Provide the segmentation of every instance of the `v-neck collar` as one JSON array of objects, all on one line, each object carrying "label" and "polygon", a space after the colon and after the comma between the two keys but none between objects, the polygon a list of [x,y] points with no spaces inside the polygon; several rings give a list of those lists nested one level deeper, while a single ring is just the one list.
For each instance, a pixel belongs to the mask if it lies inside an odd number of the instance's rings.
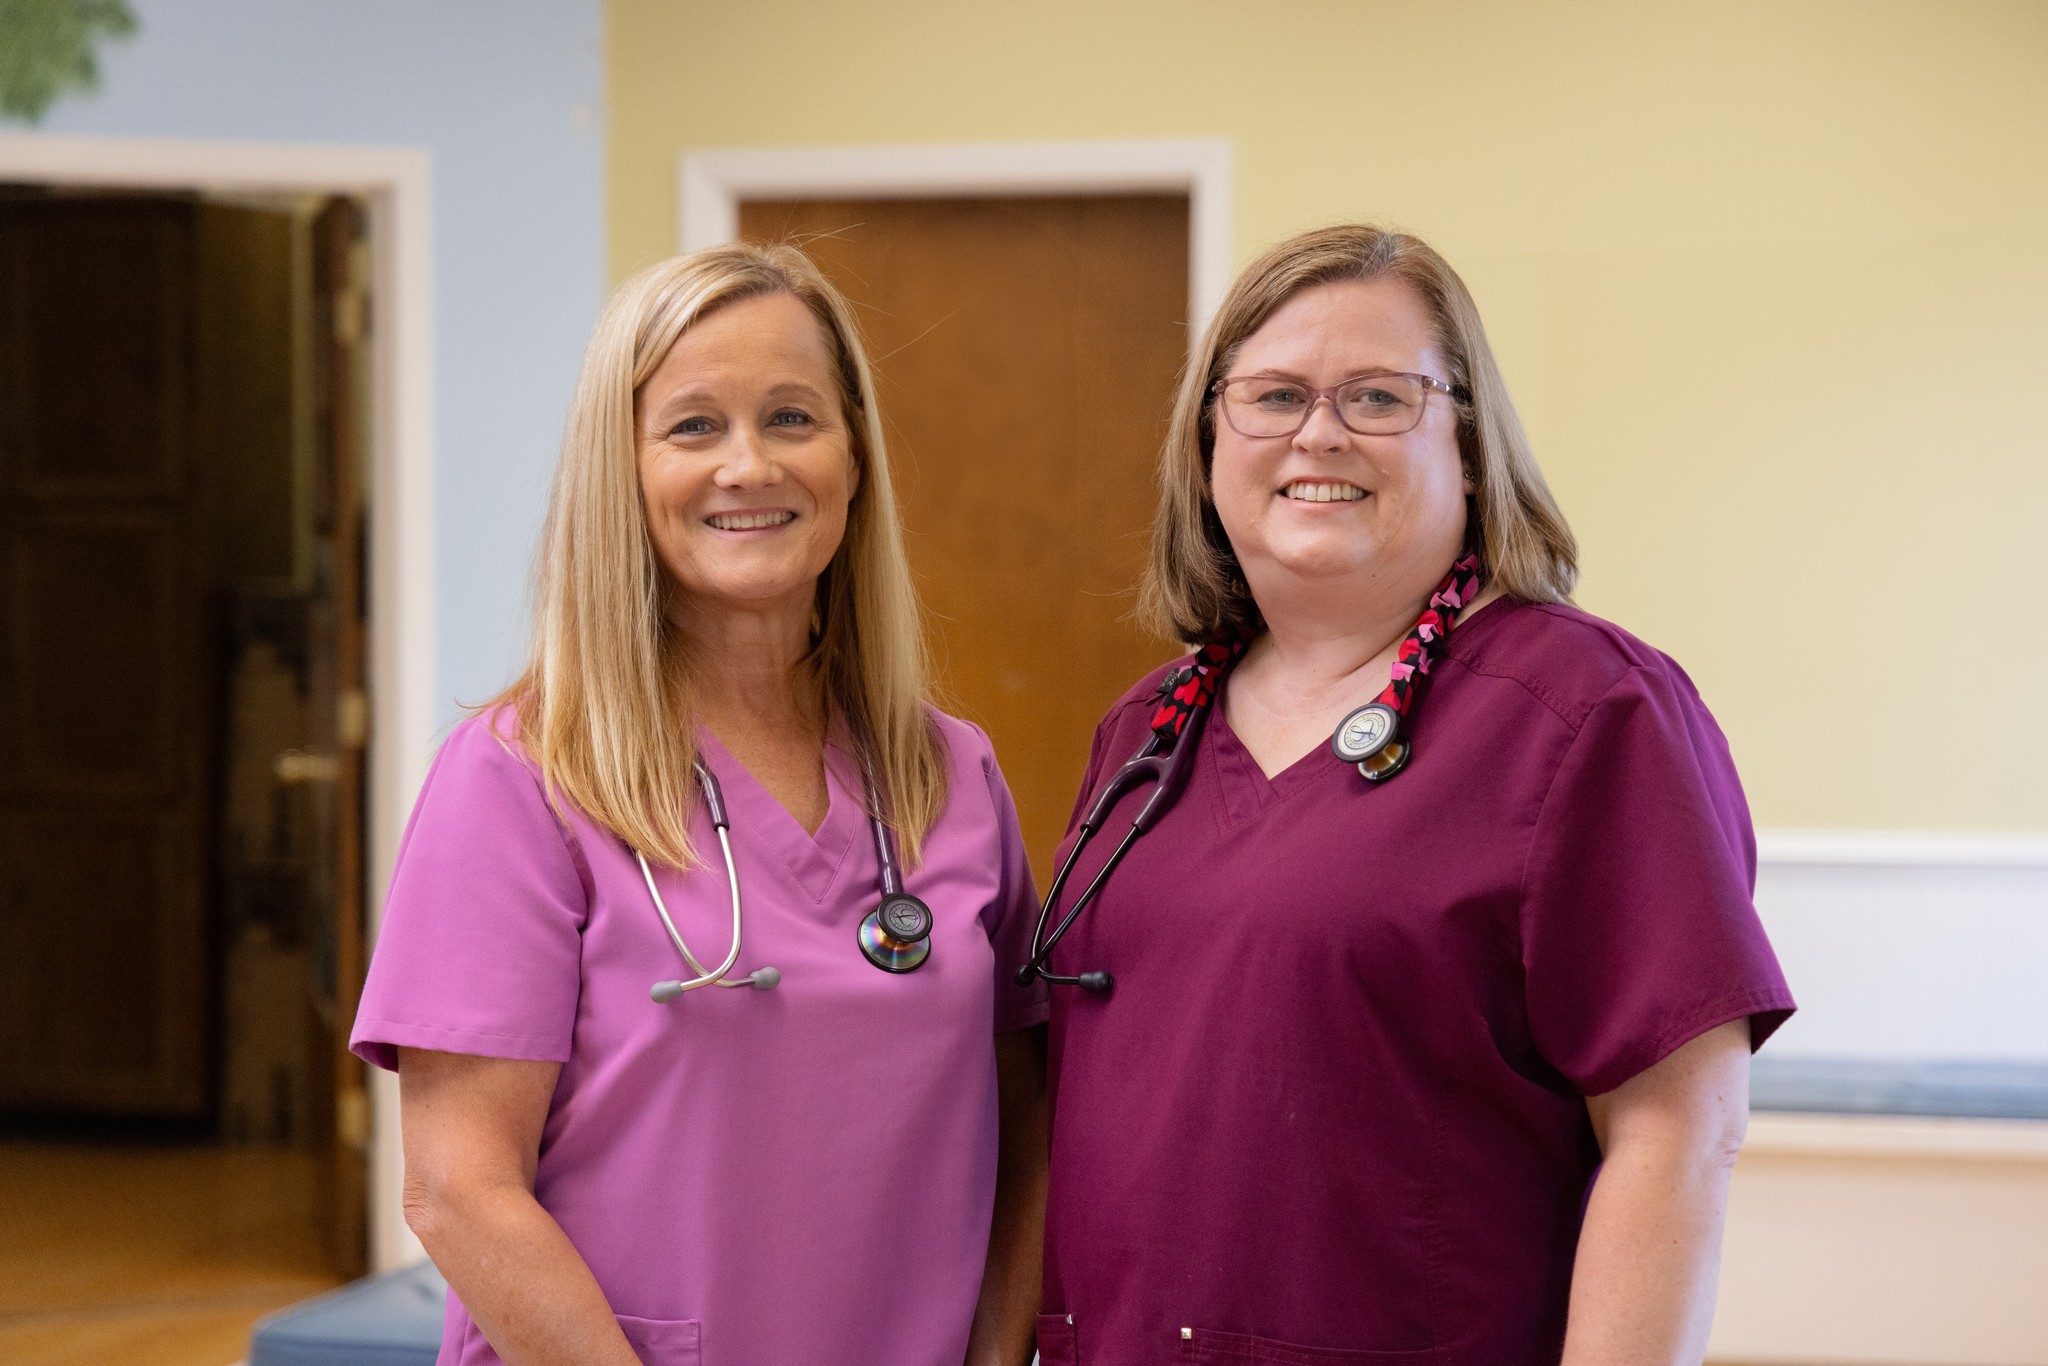
[{"label": "v-neck collar", "polygon": [[1217,788],[1218,808],[1232,824],[1240,823],[1313,787],[1326,772],[1347,768],[1329,752],[1328,744],[1321,743],[1269,778],[1229,723],[1224,702],[1229,680],[1226,676],[1211,707],[1202,742],[1209,748]]},{"label": "v-neck collar", "polygon": [[867,823],[863,785],[855,764],[833,734],[828,735],[823,753],[828,799],[827,813],[813,836],[706,727],[698,727],[697,738],[701,753],[722,786],[731,823],[735,857],[743,853],[782,864],[813,903],[822,903],[832,889]]},{"label": "v-neck collar", "polygon": [[[1237,824],[1316,785],[1320,773],[1352,769],[1330,752],[1328,741],[1321,741],[1291,764],[1269,778],[1227,719],[1226,697],[1234,669],[1219,681],[1201,743],[1209,748],[1215,775],[1218,812],[1231,824]],[[1447,634],[1442,658],[1457,658],[1459,647],[1473,642],[1475,629],[1482,631],[1509,614],[1516,600],[1504,595],[1491,600],[1460,620]]]}]

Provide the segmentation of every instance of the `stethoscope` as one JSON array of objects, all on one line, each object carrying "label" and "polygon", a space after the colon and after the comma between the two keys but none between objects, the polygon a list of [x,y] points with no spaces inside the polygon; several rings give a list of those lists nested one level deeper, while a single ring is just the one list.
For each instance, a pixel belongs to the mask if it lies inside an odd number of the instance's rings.
[{"label": "stethoscope", "polygon": [[[1111,776],[1088,810],[1042,904],[1033,933],[1030,958],[1015,974],[1017,985],[1028,987],[1034,978],[1105,994],[1115,986],[1112,974],[1097,969],[1067,976],[1046,970],[1050,955],[1138,838],[1170,809],[1187,786],[1203,727],[1225,673],[1245,651],[1246,640],[1206,644],[1188,665],[1170,672],[1161,683],[1152,732],[1138,751]],[[1484,578],[1477,553],[1468,553],[1454,565],[1396,651],[1392,680],[1374,700],[1349,712],[1332,733],[1331,751],[1374,785],[1404,770],[1414,750],[1405,733],[1405,722],[1416,697],[1416,682],[1427,674],[1460,610],[1476,596]],[[1139,809],[1127,833],[1048,937],[1045,926],[1077,861],[1122,796],[1150,780],[1156,789]]]},{"label": "stethoscope", "polygon": [[[908,973],[929,959],[933,916],[925,902],[903,889],[892,835],[880,815],[872,796],[873,784],[866,782],[868,814],[880,867],[881,900],[859,925],[856,938],[862,955],[874,966],[890,973]],[[742,897],[731,845],[730,820],[717,779],[699,758],[693,768],[719,841],[730,888],[732,913],[731,946],[722,964],[708,971],[684,941],[657,886],[647,859],[636,850],[636,857],[648,891],[668,935],[694,976],[688,979],[658,982],[649,990],[653,1002],[666,1003],[688,991],[707,986],[769,990],[780,984],[781,971],[766,965],[738,979],[728,977],[740,953],[742,932]]]}]

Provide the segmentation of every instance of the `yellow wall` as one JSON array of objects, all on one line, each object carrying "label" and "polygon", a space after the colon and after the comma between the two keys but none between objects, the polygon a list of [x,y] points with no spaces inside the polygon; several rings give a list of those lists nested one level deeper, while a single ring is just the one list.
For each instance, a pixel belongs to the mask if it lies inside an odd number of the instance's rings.
[{"label": "yellow wall", "polygon": [[1124,137],[1227,137],[1237,154],[1236,252],[1241,260],[1288,232],[1341,218],[1387,219],[1427,236],[1458,266],[1476,292],[1544,465],[1585,547],[1582,604],[1625,625],[1685,663],[1731,737],[1760,826],[2048,831],[2048,614],[2036,600],[2048,554],[2048,3],[1390,4],[1340,0],[1044,0],[1026,5],[937,0],[610,0],[609,33],[611,268],[616,279],[673,249],[675,158],[716,147]]}]

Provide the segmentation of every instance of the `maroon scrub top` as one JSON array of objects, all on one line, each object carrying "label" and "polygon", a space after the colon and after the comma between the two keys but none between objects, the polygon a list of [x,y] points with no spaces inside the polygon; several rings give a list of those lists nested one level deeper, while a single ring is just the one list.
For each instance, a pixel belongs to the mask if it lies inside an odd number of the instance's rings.
[{"label": "maroon scrub top", "polygon": [[[1322,745],[1269,781],[1228,724],[1218,696],[1181,799],[1133,848],[1051,958],[1055,972],[1110,971],[1110,994],[1055,987],[1051,1024],[1052,1158],[1041,1347],[1045,1363],[1382,1363],[1511,1366],[1559,1361],[1581,1212],[1600,1157],[1585,1105],[1713,1027],[1747,1017],[1759,1045],[1795,1006],[1753,908],[1754,833],[1724,738],[1680,667],[1620,629],[1571,607],[1498,600],[1455,627],[1410,720],[1413,760],[1395,779],[1372,785]],[[1127,693],[1098,727],[1081,803],[1143,744],[1163,668]],[[1085,887],[1152,788],[1125,796],[1076,867],[1069,889]]]}]

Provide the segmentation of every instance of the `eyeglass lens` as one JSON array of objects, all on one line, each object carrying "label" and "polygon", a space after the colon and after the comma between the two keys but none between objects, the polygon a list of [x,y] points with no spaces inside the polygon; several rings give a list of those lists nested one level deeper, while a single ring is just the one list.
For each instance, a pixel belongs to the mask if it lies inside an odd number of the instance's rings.
[{"label": "eyeglass lens", "polygon": [[[1410,431],[1419,423],[1428,394],[1426,386],[1404,374],[1360,377],[1338,388],[1332,402],[1342,425],[1359,434],[1396,434]],[[1242,435],[1257,438],[1291,436],[1302,428],[1316,400],[1313,391],[1297,382],[1275,377],[1250,377],[1232,381],[1223,388],[1222,402],[1228,422]]]}]

